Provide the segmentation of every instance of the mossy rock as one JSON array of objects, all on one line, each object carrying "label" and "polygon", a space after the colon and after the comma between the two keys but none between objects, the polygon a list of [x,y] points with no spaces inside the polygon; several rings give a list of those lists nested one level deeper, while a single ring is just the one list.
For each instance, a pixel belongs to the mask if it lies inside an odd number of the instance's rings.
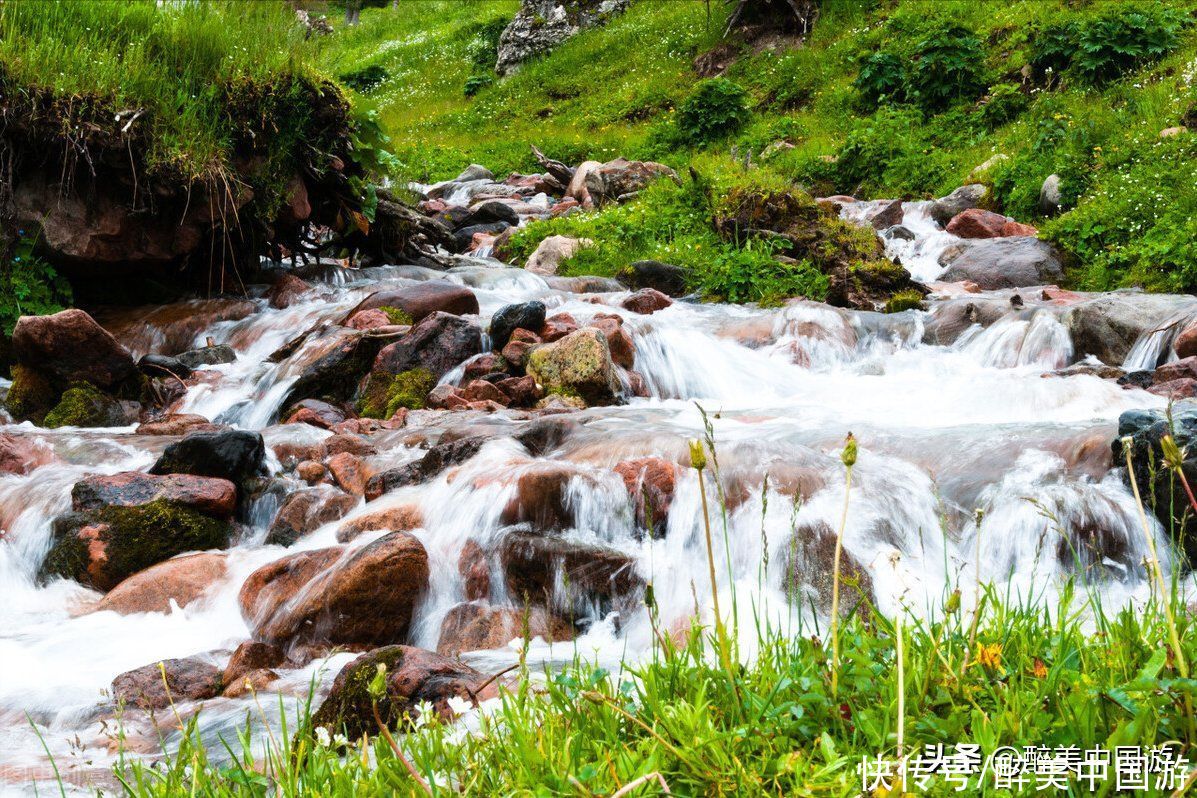
[{"label": "mossy rock", "polygon": [[5,407],[16,420],[30,420],[39,425],[47,414],[59,401],[59,393],[54,389],[49,380],[38,372],[23,365],[13,365],[12,370],[12,384],[5,400]]},{"label": "mossy rock", "polygon": [[43,426],[50,429],[69,426],[91,428],[124,426],[127,422],[127,417],[119,401],[101,391],[90,383],[75,383],[63,393],[58,403],[44,418]]},{"label": "mossy rock", "polygon": [[606,338],[596,329],[582,328],[551,344],[536,347],[529,354],[526,370],[547,393],[580,398],[590,405],[607,405],[616,402],[619,392],[619,385]]},{"label": "mossy rock", "polygon": [[110,590],[129,576],[185,552],[227,548],[233,530],[230,522],[215,519],[173,502],[159,499],[139,506],[111,506],[85,513],[71,513],[54,520],[54,544],[42,565],[42,577],[63,576],[104,591]]},{"label": "mossy rock", "polygon": [[381,419],[390,419],[400,408],[415,409],[423,409],[429,392],[436,386],[436,379],[428,369],[416,368],[393,375],[382,372],[372,373],[358,402],[358,412],[362,417]]},{"label": "mossy rock", "polygon": [[923,295],[920,291],[912,289],[907,289],[894,294],[886,301],[884,309],[885,313],[899,313],[907,310],[916,309],[921,306],[923,299]]},{"label": "mossy rock", "polygon": [[413,324],[413,319],[411,314],[399,308],[391,306],[383,306],[378,309],[385,313],[392,325],[405,325],[409,326]]}]

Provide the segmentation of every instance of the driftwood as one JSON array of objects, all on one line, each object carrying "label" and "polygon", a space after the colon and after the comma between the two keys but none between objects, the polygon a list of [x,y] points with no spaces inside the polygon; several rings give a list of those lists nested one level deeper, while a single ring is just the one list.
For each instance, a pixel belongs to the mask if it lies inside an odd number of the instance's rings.
[{"label": "driftwood", "polygon": [[531,145],[531,149],[534,156],[540,165],[548,174],[559,182],[564,186],[568,186],[574,176],[575,170],[563,163],[550,159],[534,145]]}]

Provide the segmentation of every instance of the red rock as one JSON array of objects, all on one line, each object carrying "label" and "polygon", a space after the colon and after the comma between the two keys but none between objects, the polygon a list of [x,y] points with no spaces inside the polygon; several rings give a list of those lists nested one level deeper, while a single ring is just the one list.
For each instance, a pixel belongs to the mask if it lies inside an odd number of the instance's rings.
[{"label": "red rock", "polygon": [[493,383],[479,379],[469,383],[462,392],[462,397],[469,403],[491,401],[504,406],[510,398]]},{"label": "red rock", "polygon": [[1003,236],[1002,230],[1007,222],[1006,216],[978,208],[969,208],[956,215],[951,219],[946,227],[947,232],[968,239],[991,238]]},{"label": "red rock", "polygon": [[614,470],[622,479],[634,503],[638,522],[647,528],[651,518],[653,529],[659,534],[664,533],[675,488],[676,472],[675,464],[657,457],[648,457],[623,462],[615,466]]},{"label": "red rock", "polygon": [[339,408],[329,403],[313,399],[305,399],[296,404],[292,409],[292,413],[284,424],[304,423],[324,429],[330,429],[337,424],[344,422],[346,418],[345,412]]},{"label": "red rock", "polygon": [[174,558],[158,564],[125,579],[104,596],[96,607],[97,611],[112,611],[123,615],[153,612],[170,612],[172,599],[179,607],[184,607],[203,596],[213,584],[225,578],[227,571],[226,555],[221,553],[198,553]]},{"label": "red rock", "polygon": [[281,276],[268,291],[265,296],[272,308],[283,309],[290,307],[302,299],[305,294],[312,290],[312,286],[302,279],[290,273]]},{"label": "red rock", "polygon": [[1071,291],[1061,289],[1056,286],[1046,286],[1041,293],[1041,299],[1060,306],[1070,305],[1085,299],[1084,295]]},{"label": "red rock", "polygon": [[346,433],[339,433],[325,440],[325,446],[330,455],[334,455],[346,452],[362,457],[376,454],[377,450],[372,444],[361,435]]},{"label": "red rock", "polygon": [[1156,385],[1186,378],[1197,378],[1197,356],[1190,356],[1173,362],[1162,365],[1154,371],[1153,381]]},{"label": "red rock", "polygon": [[523,408],[530,408],[543,396],[542,392],[538,387],[533,377],[526,375],[522,377],[512,377],[501,380],[495,385],[508,399],[507,404],[512,407]]},{"label": "red rock", "polygon": [[468,382],[496,372],[503,371],[506,365],[500,356],[489,352],[478,356],[467,362],[464,368],[463,379]]},{"label": "red rock", "polygon": [[893,200],[872,215],[869,219],[871,225],[875,230],[882,231],[902,223],[904,219],[904,209],[901,200]]},{"label": "red rock", "polygon": [[346,551],[340,547],[330,547],[296,553],[267,564],[250,574],[239,591],[238,600],[242,614],[251,627],[264,623],[270,618],[283,611],[287,602],[301,592],[309,583],[339,560]]},{"label": "red rock", "polygon": [[466,409],[488,413],[498,412],[506,409],[506,406],[497,402],[490,400],[480,400],[480,401],[467,402]]},{"label": "red rock", "polygon": [[278,645],[297,641],[337,644],[387,645],[406,638],[414,609],[427,589],[429,572],[427,552],[417,538],[405,532],[394,532],[355,551],[315,577],[305,588],[280,607],[255,624],[255,637]]},{"label": "red rock", "polygon": [[281,648],[268,643],[256,641],[245,641],[237,647],[225,668],[222,675],[222,683],[228,687],[252,672],[282,666],[287,660]]},{"label": "red rock", "polygon": [[545,343],[553,342],[570,334],[579,328],[578,322],[569,313],[558,313],[546,319],[545,324],[539,332],[540,337]]},{"label": "red rock", "polygon": [[643,585],[631,557],[615,550],[580,543],[556,536],[545,536],[523,533],[512,533],[504,539],[500,553],[509,594],[522,602],[566,608],[576,600],[616,600],[633,596]]},{"label": "red rock", "polygon": [[1015,236],[1029,236],[1033,237],[1038,235],[1038,230],[1033,226],[1009,220],[1002,226],[1000,235],[1008,237]]},{"label": "red rock", "polygon": [[348,452],[343,452],[329,458],[326,464],[334,480],[343,490],[355,496],[363,496],[367,483],[374,472],[361,458]]},{"label": "red rock", "polygon": [[540,607],[530,608],[526,611],[513,608],[497,608],[475,603],[462,603],[450,609],[442,623],[437,652],[447,656],[456,656],[464,652],[505,648],[514,639],[539,637],[550,643],[573,640],[575,633],[573,627],[564,620]]},{"label": "red rock", "polygon": [[417,206],[425,215],[433,215],[437,213],[445,211],[451,207],[448,203],[440,199],[422,200]]},{"label": "red rock", "polygon": [[581,204],[575,199],[571,197],[567,197],[556,203],[550,209],[548,214],[552,217],[558,217],[563,215],[572,209],[581,207]]},{"label": "red rock", "polygon": [[1186,325],[1177,336],[1173,343],[1173,348],[1179,358],[1184,358],[1197,355],[1197,320]]},{"label": "red rock", "polygon": [[224,691],[222,695],[227,698],[240,698],[255,692],[261,691],[281,678],[273,669],[256,669],[245,674],[234,682],[224,682]]},{"label": "red rock", "polygon": [[623,300],[620,304],[622,308],[644,315],[648,315],[672,305],[673,301],[665,294],[652,288],[642,288]]},{"label": "red rock", "polygon": [[128,706],[136,706],[147,711],[165,709],[176,703],[214,697],[220,693],[220,669],[197,656],[184,659],[171,659],[149,664],[117,676],[112,683],[112,694],[117,701]]},{"label": "red rock", "polygon": [[507,344],[503,347],[502,356],[507,362],[521,369],[525,366],[528,354],[532,348],[542,342],[537,334],[517,327],[512,333]]},{"label": "red rock", "polygon": [[307,484],[312,485],[322,482],[327,474],[327,470],[323,464],[319,462],[311,460],[307,460],[299,463],[296,467],[296,475]]},{"label": "red rock", "polygon": [[1183,378],[1155,384],[1146,389],[1151,393],[1166,397],[1174,400],[1191,398],[1197,395],[1197,379],[1189,378]]},{"label": "red rock", "polygon": [[438,409],[455,410],[465,408],[468,403],[455,386],[447,385],[439,385],[431,391],[426,399],[426,405],[432,409]]},{"label": "red rock", "polygon": [[469,288],[442,280],[430,280],[401,288],[379,291],[369,296],[351,311],[346,318],[350,319],[360,311],[390,307],[400,309],[409,315],[416,325],[426,317],[437,311],[455,315],[475,315],[480,312],[476,295]]},{"label": "red rock", "polygon": [[357,516],[342,523],[336,535],[338,541],[344,543],[351,541],[363,533],[371,531],[408,532],[423,526],[424,522],[423,514],[418,504],[408,503],[362,515]]},{"label": "red rock", "polygon": [[358,312],[351,316],[346,323],[346,326],[360,330],[368,330],[387,327],[392,325],[390,318],[384,311],[377,309],[370,309]]},{"label": "red rock", "polygon": [[266,543],[288,546],[324,525],[340,519],[354,508],[358,503],[357,497],[345,494],[330,487],[314,489],[305,489],[290,493],[283,501],[271,522],[267,532]]},{"label": "red rock", "polygon": [[211,422],[204,416],[193,414],[171,414],[160,420],[141,424],[136,430],[136,434],[147,435],[181,436],[191,432],[202,431],[218,431],[222,426]]},{"label": "red rock", "polygon": [[535,530],[548,531],[559,531],[573,526],[573,516],[567,502],[567,486],[577,473],[572,469],[555,463],[539,463],[519,476],[515,495],[504,509],[501,522],[505,525],[528,524]]},{"label": "red rock", "polygon": [[489,598],[491,585],[490,578],[490,569],[486,555],[481,546],[475,540],[471,539],[464,544],[458,563],[458,571],[463,581],[465,597],[469,602]]},{"label": "red rock", "polygon": [[215,518],[228,519],[235,513],[237,496],[235,484],[224,479],[175,474],[159,476],[138,472],[124,472],[113,475],[88,477],[75,484],[72,493],[72,503],[74,511],[81,512],[112,506],[131,507],[145,505],[160,498]]},{"label": "red rock", "polygon": [[312,460],[321,462],[327,455],[327,451],[322,441],[310,442],[285,441],[273,445],[272,450],[284,467],[295,467],[298,463]]},{"label": "red rock", "polygon": [[24,475],[41,466],[57,460],[50,446],[40,439],[18,435],[0,433],[0,474]]},{"label": "red rock", "polygon": [[112,335],[97,324],[92,317],[82,310],[73,309],[50,315],[20,317],[12,333],[11,348],[16,362],[48,377],[63,389],[76,381],[86,381],[101,389],[113,389],[136,374],[136,366],[130,354]]},{"label": "red rock", "polygon": [[372,434],[382,429],[386,428],[386,422],[375,419],[365,418],[358,418],[354,419],[350,419],[334,425],[330,430],[336,434],[365,435]]},{"label": "red rock", "polygon": [[612,360],[615,364],[629,370],[634,367],[635,349],[631,335],[623,327],[623,318],[616,315],[598,314],[587,326],[600,330],[606,339],[609,347]]},{"label": "red rock", "polygon": [[651,393],[643,376],[639,372],[632,370],[625,370],[628,382],[628,389],[633,396],[644,398],[650,397]]}]

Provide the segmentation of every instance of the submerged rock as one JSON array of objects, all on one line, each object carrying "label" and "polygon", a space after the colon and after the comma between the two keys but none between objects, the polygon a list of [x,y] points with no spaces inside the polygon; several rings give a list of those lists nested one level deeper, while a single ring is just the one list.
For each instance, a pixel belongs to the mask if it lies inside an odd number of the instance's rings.
[{"label": "submerged rock", "polygon": [[442,624],[436,652],[448,656],[456,656],[464,652],[504,648],[511,640],[541,638],[548,643],[573,640],[575,633],[571,624],[540,607],[524,609],[492,607],[481,603],[470,602],[457,605],[448,611]]},{"label": "submerged rock", "polygon": [[163,613],[170,612],[173,604],[183,608],[204,596],[214,584],[224,579],[227,574],[226,554],[221,553],[200,553],[170,559],[125,579],[104,596],[97,606],[97,611],[112,611],[122,615],[151,612]]},{"label": "submerged rock", "polygon": [[631,556],[615,550],[582,543],[555,536],[545,536],[523,533],[509,533],[502,543],[500,554],[509,594],[518,601],[547,607],[584,616],[596,602],[604,613],[632,599],[644,587]]}]

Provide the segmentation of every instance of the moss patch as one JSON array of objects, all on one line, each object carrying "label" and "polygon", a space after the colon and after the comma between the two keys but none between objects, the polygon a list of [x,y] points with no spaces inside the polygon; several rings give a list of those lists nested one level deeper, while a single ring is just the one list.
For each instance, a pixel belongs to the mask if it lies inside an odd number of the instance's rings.
[{"label": "moss patch", "polygon": [[[375,733],[378,727],[373,714],[373,702],[367,689],[376,674],[378,665],[385,665],[388,674],[394,674],[401,669],[405,656],[405,647],[396,645],[384,647],[363,655],[347,665],[337,677],[330,695],[312,717],[312,727],[322,726],[331,730],[342,731],[350,739],[359,739],[362,735]],[[383,723],[392,728],[406,713],[408,706],[406,702],[392,701],[388,691],[378,700],[378,710]]]},{"label": "moss patch", "polygon": [[428,369],[417,368],[394,375],[383,373],[372,373],[358,403],[358,413],[364,417],[382,419],[390,419],[399,408],[415,409],[424,409],[428,393],[436,386],[436,379]]},{"label": "moss patch", "polygon": [[924,296],[917,290],[910,289],[895,293],[885,304],[885,313],[896,313],[920,307]]},{"label": "moss patch", "polygon": [[14,365],[11,371],[13,381],[5,401],[6,410],[17,420],[30,420],[40,424],[48,411],[58,403],[59,395],[44,376],[30,368],[20,365]]},{"label": "moss patch", "polygon": [[81,382],[74,384],[63,393],[57,405],[44,417],[43,426],[50,429],[69,426],[80,427],[111,427],[124,425],[127,419],[118,401],[87,382]]},{"label": "moss patch", "polygon": [[383,306],[378,309],[386,314],[391,323],[395,325],[407,325],[409,326],[413,324],[413,318],[409,313],[399,308],[391,306]]}]

